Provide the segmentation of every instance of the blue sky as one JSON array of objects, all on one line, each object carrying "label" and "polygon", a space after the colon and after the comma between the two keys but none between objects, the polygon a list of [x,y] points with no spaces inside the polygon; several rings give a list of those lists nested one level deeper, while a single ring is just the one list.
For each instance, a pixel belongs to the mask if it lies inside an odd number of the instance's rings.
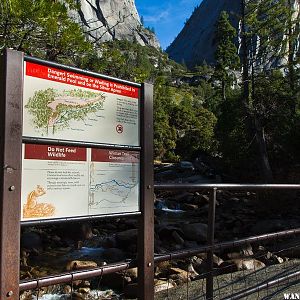
[{"label": "blue sky", "polygon": [[193,11],[195,6],[199,5],[203,1],[201,0],[135,0],[136,6],[140,16],[143,16],[145,27],[154,27],[157,36],[160,42],[163,49],[166,49],[178,34],[184,26],[184,22],[190,17]]}]

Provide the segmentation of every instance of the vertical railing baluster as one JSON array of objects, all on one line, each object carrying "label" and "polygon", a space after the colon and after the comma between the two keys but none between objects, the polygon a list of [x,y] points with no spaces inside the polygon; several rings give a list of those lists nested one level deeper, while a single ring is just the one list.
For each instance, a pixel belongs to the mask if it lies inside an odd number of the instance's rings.
[{"label": "vertical railing baluster", "polygon": [[207,253],[207,260],[208,270],[206,280],[206,299],[213,299],[213,276],[214,278],[213,269],[213,261],[214,243],[215,221],[215,212],[217,192],[217,188],[215,187],[211,190],[210,195],[209,207],[208,216],[208,222],[207,241],[209,246],[211,246],[210,250]]}]

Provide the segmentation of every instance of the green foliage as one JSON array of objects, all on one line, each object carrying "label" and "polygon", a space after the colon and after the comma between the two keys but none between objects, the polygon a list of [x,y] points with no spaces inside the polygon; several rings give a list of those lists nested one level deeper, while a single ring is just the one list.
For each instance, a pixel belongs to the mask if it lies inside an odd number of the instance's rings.
[{"label": "green foliage", "polygon": [[155,134],[154,138],[156,158],[170,157],[176,155],[182,158],[190,159],[199,151],[204,151],[210,153],[214,150],[214,129],[216,122],[216,118],[213,114],[203,107],[197,95],[196,90],[186,85],[182,85],[179,87],[169,86],[162,78],[158,78],[155,83]]},{"label": "green foliage", "polygon": [[255,67],[256,70],[260,71],[261,65],[265,65],[277,59],[278,60],[287,54],[286,49],[287,49],[286,44],[287,40],[284,36],[289,22],[289,9],[286,4],[286,0],[252,0],[246,6],[245,24],[247,29],[245,33],[247,37],[249,56],[248,58],[251,66]]},{"label": "green foliage", "polygon": [[233,80],[230,77],[229,71],[232,71],[236,69],[240,66],[240,60],[238,54],[237,48],[234,41],[236,37],[236,31],[234,27],[230,24],[229,17],[226,11],[222,11],[218,22],[217,27],[216,36],[217,46],[215,54],[216,62],[215,70],[214,74],[215,78],[221,81],[226,81],[226,83],[229,79]]},{"label": "green foliage", "polygon": [[[257,132],[253,120],[259,120],[265,140],[268,157],[273,168],[277,168],[282,162],[287,164],[299,160],[300,134],[300,111],[298,90],[300,74],[298,68],[299,59],[295,50],[299,32],[299,19],[286,4],[290,0],[252,0],[247,2],[244,21],[246,26],[241,36],[245,38],[246,51],[242,53],[243,71],[247,73],[240,85],[235,84],[235,74],[240,75],[241,65],[235,44],[237,40],[237,33],[230,23],[228,13],[222,12],[217,25],[216,38],[216,66],[201,65],[189,70],[182,64],[169,60],[167,55],[160,50],[126,41],[115,41],[92,45],[85,37],[82,29],[69,18],[67,7],[77,8],[77,0],[54,1],[37,0],[2,0],[0,8],[0,48],[10,47],[38,57],[65,63],[104,74],[136,82],[154,82],[154,150],[155,158],[163,160],[191,159],[201,152],[220,156],[228,173],[237,175],[241,179],[258,178],[259,163],[256,142]],[[34,126],[44,131],[52,127],[58,130],[60,125],[67,126],[70,119],[84,120],[85,115],[95,110],[101,109],[101,101],[97,104],[82,108],[58,104],[55,113],[48,105],[58,96],[94,98],[94,93],[81,95],[78,89],[59,95],[52,89],[36,92],[26,107],[34,117]],[[270,64],[270,61],[283,63],[282,65]],[[55,126],[49,125],[51,119],[56,122]],[[288,56],[288,60],[282,60]]]},{"label": "green foliage", "polygon": [[213,76],[215,79],[221,82],[221,93],[222,101],[226,101],[226,94],[230,92],[231,85],[235,80],[235,75],[234,71],[240,67],[240,61],[237,48],[235,45],[236,31],[234,27],[230,24],[229,17],[226,11],[222,11],[217,25],[216,38],[217,43],[217,47],[215,53],[216,64]]},{"label": "green foliage", "polygon": [[79,25],[70,19],[67,10],[68,8],[77,8],[76,0],[53,1],[43,0],[3,0],[0,9],[1,18],[0,21],[0,49],[11,48],[23,51],[28,54],[55,61],[60,61],[73,64],[77,57],[83,56],[88,51],[92,49],[91,45],[86,41],[83,33]]}]

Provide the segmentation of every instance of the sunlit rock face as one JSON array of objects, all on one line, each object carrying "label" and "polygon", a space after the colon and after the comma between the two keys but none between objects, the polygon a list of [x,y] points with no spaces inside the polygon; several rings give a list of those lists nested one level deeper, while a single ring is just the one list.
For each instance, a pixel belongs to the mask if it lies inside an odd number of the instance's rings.
[{"label": "sunlit rock face", "polygon": [[93,42],[102,42],[114,40],[124,40],[135,41],[142,45],[148,45],[159,48],[160,46],[155,34],[144,28],[142,24],[136,8],[134,0],[77,0],[80,5],[79,11],[72,11],[71,14],[74,19],[83,26],[84,30],[89,38]]}]

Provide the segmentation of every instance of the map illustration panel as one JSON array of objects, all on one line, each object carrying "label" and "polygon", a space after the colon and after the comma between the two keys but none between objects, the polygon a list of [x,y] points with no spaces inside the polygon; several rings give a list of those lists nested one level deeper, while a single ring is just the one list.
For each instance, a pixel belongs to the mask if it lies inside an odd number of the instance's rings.
[{"label": "map illustration panel", "polygon": [[140,120],[139,109],[139,88],[115,82],[55,68],[29,62],[25,62],[24,90],[23,109],[23,136],[28,137],[78,141],[103,144],[111,144],[135,146],[139,146],[139,124]]},{"label": "map illustration panel", "polygon": [[97,215],[115,214],[139,211],[140,165],[139,152],[133,151],[100,149],[66,146],[23,144],[22,184],[21,199],[21,221]]},{"label": "map illustration panel", "polygon": [[103,211],[106,213],[111,213],[119,209],[124,212],[138,211],[139,208],[137,199],[139,194],[139,154],[138,152],[115,150],[93,149],[92,150],[90,169],[90,189],[89,214],[93,215]]}]

